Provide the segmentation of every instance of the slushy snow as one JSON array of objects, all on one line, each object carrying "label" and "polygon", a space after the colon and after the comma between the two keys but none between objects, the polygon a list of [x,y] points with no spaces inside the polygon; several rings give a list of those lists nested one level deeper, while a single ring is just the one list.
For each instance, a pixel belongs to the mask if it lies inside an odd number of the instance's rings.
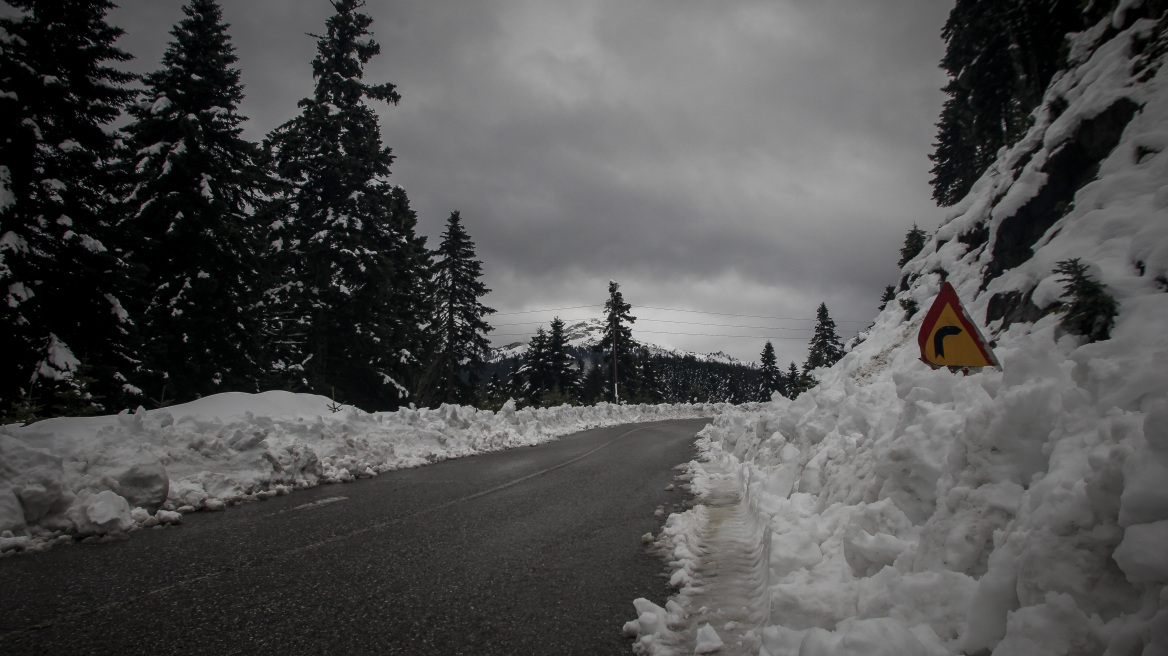
[{"label": "slushy snow", "polygon": [[337,405],[324,396],[273,391],[260,394],[224,393],[181,405],[101,417],[48,419],[26,426],[0,426],[0,553],[45,549],[57,542],[122,534],[136,529],[181,522],[181,514],[198,510],[220,510],[231,504],[264,498],[323,483],[340,483],[446,459],[541,443],[590,428],[668,419],[708,417],[723,406],[712,404],[596,406],[517,409],[512,401],[497,412],[459,406],[371,413]]},{"label": "slushy snow", "polygon": [[[909,320],[899,302],[889,302],[867,335],[833,368],[815,371],[820,385],[791,401],[779,397],[761,409],[724,411],[699,435],[699,458],[689,464],[689,485],[702,504],[669,518],[656,542],[668,555],[678,593],[664,610],[644,598],[636,603],[638,618],[625,626],[639,654],[693,653],[708,643],[708,619],[753,603],[757,624],[736,627],[740,653],[787,656],[995,654],[1001,656],[1089,654],[1163,656],[1168,653],[1168,274],[1168,75],[1150,56],[1164,58],[1164,26],[1142,19],[1108,37],[1109,17],[1097,28],[1071,38],[1072,68],[1056,77],[1028,135],[997,161],[953,211],[921,253],[904,267],[912,282],[897,298],[915,301],[921,310]],[[1064,288],[1053,270],[1058,262],[1079,257],[1120,303],[1112,338],[1094,343],[1061,330],[1057,312],[1029,321],[984,326],[1003,367],[963,374],[931,369],[919,360],[916,332],[944,280],[953,284],[973,318],[984,318],[992,295],[1009,292],[1030,293],[1038,310],[1049,310]],[[981,286],[1001,223],[1040,191],[1043,164],[1086,123],[1119,101],[1139,108],[1093,180],[1079,190],[1066,214],[1035,244],[1033,257]],[[759,520],[761,539],[727,544],[722,538],[726,497]],[[768,562],[761,572],[743,568],[720,600],[705,594],[728,573],[718,567],[744,548]],[[989,240],[957,238],[987,228]]]}]

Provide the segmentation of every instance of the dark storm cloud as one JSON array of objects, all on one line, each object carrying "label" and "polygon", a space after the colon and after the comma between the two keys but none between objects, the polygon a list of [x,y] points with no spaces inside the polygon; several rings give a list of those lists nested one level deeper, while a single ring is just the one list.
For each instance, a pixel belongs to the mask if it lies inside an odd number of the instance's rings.
[{"label": "dark storm cloud", "polygon": [[[607,280],[619,279],[632,303],[775,316],[811,316],[822,299],[839,319],[870,319],[883,285],[895,282],[897,249],[913,221],[931,229],[942,218],[929,199],[928,158],[944,80],[936,65],[944,48],[938,35],[951,3],[928,0],[765,0],[607,0],[552,2],[546,0],[368,1],[382,55],[367,68],[368,80],[395,82],[404,99],[398,107],[379,107],[385,139],[398,157],[393,178],[407,189],[425,232],[435,239],[449,211],[461,210],[484,262],[492,306],[505,311],[603,302]],[[331,9],[325,0],[224,2],[248,94],[243,110],[252,120],[247,133],[255,139],[296,113],[295,101],[311,92],[310,62],[316,44],[304,32],[320,32]],[[155,67],[180,3],[124,0],[113,21],[129,31],[123,46],[141,57],[139,71]],[[750,360],[761,348],[761,340],[674,339],[680,346],[723,348]],[[779,352],[801,359],[806,345],[793,340]]]}]

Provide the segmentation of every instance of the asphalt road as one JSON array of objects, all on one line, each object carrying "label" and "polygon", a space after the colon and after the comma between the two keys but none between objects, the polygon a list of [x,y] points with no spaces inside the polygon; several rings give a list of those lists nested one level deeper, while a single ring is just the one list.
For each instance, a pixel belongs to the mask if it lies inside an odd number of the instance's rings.
[{"label": "asphalt road", "polygon": [[685,502],[682,491],[666,491],[676,475],[675,466],[691,459],[693,438],[705,419],[631,425],[587,431],[548,444],[444,462],[343,485],[328,485],[213,513],[192,513],[180,527],[135,532],[128,540],[57,548],[42,554],[0,559],[0,654],[431,654],[520,655],[629,654],[631,641],[619,635],[623,623],[634,618],[633,599],[643,595],[660,603],[668,594],[664,563],[644,547],[640,536],[663,525],[653,511],[660,505],[671,511]]}]

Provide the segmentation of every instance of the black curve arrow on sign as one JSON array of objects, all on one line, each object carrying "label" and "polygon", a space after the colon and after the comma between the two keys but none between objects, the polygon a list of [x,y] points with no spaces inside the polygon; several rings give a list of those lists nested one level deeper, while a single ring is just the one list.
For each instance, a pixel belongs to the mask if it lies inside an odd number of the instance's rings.
[{"label": "black curve arrow on sign", "polygon": [[957,335],[964,331],[956,326],[943,326],[934,335],[934,350],[937,358],[945,358],[943,342],[945,337]]}]

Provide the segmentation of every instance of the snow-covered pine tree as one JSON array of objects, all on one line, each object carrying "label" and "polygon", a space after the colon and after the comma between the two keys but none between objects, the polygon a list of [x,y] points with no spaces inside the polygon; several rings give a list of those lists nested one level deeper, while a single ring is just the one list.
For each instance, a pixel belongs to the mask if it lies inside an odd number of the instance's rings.
[{"label": "snow-covered pine tree", "polygon": [[[126,86],[134,77],[108,65],[132,58],[113,44],[123,32],[105,22],[112,3],[107,0],[4,0],[11,9],[0,21],[0,202],[0,288],[5,295],[0,305],[0,348],[5,364],[0,380],[0,413],[14,403],[36,404],[34,399],[74,395],[81,406],[91,406],[94,392],[106,398],[106,408],[116,408],[137,390],[128,386],[126,377],[134,367],[128,314],[123,307],[126,269],[120,255],[112,194],[119,184],[111,164],[116,140],[106,129],[133,93]],[[84,363],[91,386],[75,376]]]},{"label": "snow-covered pine tree", "polygon": [[808,357],[803,367],[804,374],[808,374],[813,369],[830,366],[843,357],[844,353],[843,347],[837,334],[835,322],[830,317],[825,303],[821,303],[817,310],[817,321],[809,348]]},{"label": "snow-covered pine tree", "polygon": [[578,383],[574,360],[568,352],[568,343],[564,332],[565,324],[557,315],[552,321],[549,328],[547,346],[547,357],[549,377],[549,390],[560,404],[575,397]]},{"label": "snow-covered pine tree", "polygon": [[482,304],[479,299],[490,291],[482,281],[481,262],[476,259],[474,244],[462,223],[460,213],[456,211],[450,215],[438,249],[433,270],[434,301],[435,313],[429,332],[435,344],[423,381],[421,399],[426,404],[456,403],[472,405],[478,385],[478,378],[489,343],[485,334],[491,330],[484,317],[496,311]]},{"label": "snow-covered pine tree", "polygon": [[510,358],[507,380],[505,384],[508,397],[522,403],[523,399],[523,391],[525,382],[522,370],[523,363],[519,357]]},{"label": "snow-covered pine tree", "polygon": [[434,336],[427,331],[424,319],[434,315],[433,255],[426,245],[427,237],[416,235],[417,217],[403,188],[395,185],[390,193],[387,223],[380,223],[375,242],[377,251],[386,258],[384,264],[389,279],[369,289],[375,298],[383,332],[380,338],[389,356],[382,364],[382,371],[394,381],[399,381],[403,388],[390,390],[375,404],[380,408],[392,409],[404,404],[414,395],[411,389],[423,375],[426,355],[432,349]]},{"label": "snow-covered pine tree", "polygon": [[777,366],[777,357],[772,342],[768,340],[765,344],[760,356],[759,379],[759,391],[758,398],[762,401],[769,401],[775,391],[783,392],[785,387],[782,383],[782,373]]},{"label": "snow-covered pine tree", "polygon": [[642,348],[637,351],[635,362],[636,364],[634,382],[635,388],[630,398],[634,403],[655,404],[663,402],[663,396],[659,376],[659,371],[656,360],[647,348]]},{"label": "snow-covered pine tree", "polygon": [[391,149],[382,145],[377,116],[364,101],[369,98],[395,104],[401,99],[392,83],[368,84],[362,81],[365,65],[381,50],[368,31],[373,19],[358,10],[365,5],[361,0],[332,0],[335,13],[326,21],[326,33],[317,37],[317,54],[312,63],[316,86],[313,96],[300,101],[301,114],[273,131],[265,141],[275,170],[285,185],[270,206],[272,257],[278,262],[279,282],[268,295],[272,316],[279,318],[272,368],[286,386],[307,388],[371,410],[397,406],[407,397],[408,381],[396,380],[403,365],[402,346],[388,342],[397,331],[387,307],[397,302],[385,296],[396,267],[410,267],[409,258],[393,248],[410,240],[394,234],[392,223],[393,187],[388,181],[392,160]]},{"label": "snow-covered pine tree", "polygon": [[502,407],[509,397],[507,385],[501,378],[496,370],[493,373],[485,386],[485,390],[479,407],[494,411],[498,411]]},{"label": "snow-covered pine tree", "polygon": [[[899,251],[900,257],[898,261],[898,269],[904,267],[907,263],[918,255],[924,247],[928,238],[928,233],[919,227],[914,223],[912,227],[906,235],[904,243]],[[884,302],[889,299],[881,299]],[[886,296],[888,292],[886,289]]]},{"label": "snow-covered pine tree", "polygon": [[541,325],[532,337],[522,358],[522,363],[519,370],[523,381],[521,391],[523,400],[529,405],[541,405],[544,396],[551,387],[552,379],[550,360],[549,338],[547,333]]},{"label": "snow-covered pine tree", "polygon": [[631,324],[635,322],[637,318],[630,315],[631,305],[625,302],[618,283],[609,280],[609,296],[605,303],[605,326],[601,341],[595,347],[601,354],[607,369],[607,388],[604,397],[611,402],[619,402],[620,385],[627,385],[635,380],[634,357],[635,342],[632,336]]},{"label": "snow-covered pine tree", "polygon": [[794,399],[800,394],[810,388],[813,382],[807,374],[801,372],[793,360],[789,365],[788,369],[784,378],[784,384],[788,398]]},{"label": "snow-covered pine tree", "polygon": [[123,156],[135,182],[125,201],[126,220],[138,239],[131,257],[140,276],[139,304],[133,308],[144,345],[142,387],[155,402],[183,401],[223,391],[258,391],[262,363],[258,305],[260,298],[259,233],[254,212],[264,192],[272,190],[269,176],[258,162],[259,148],[241,136],[244,118],[237,109],[244,96],[236,56],[216,0],[192,0],[182,8],[186,17],[172,28],[173,39],[164,54],[161,69],[144,76],[145,92],[127,109],[134,120],[126,126]]},{"label": "snow-covered pine tree", "polygon": [[582,378],[578,397],[581,404],[586,405],[593,405],[605,399],[605,382],[603,372],[599,362],[595,362],[587,365]]},{"label": "snow-covered pine tree", "polygon": [[1109,339],[1118,311],[1118,303],[1103,284],[1091,278],[1089,274],[1089,267],[1081,262],[1079,257],[1058,262],[1054,272],[1061,274],[1059,281],[1065,283],[1064,291],[1059,297],[1067,300],[1059,303],[1057,311],[1064,315],[1059,327],[1068,332],[1085,336],[1092,342]]}]

